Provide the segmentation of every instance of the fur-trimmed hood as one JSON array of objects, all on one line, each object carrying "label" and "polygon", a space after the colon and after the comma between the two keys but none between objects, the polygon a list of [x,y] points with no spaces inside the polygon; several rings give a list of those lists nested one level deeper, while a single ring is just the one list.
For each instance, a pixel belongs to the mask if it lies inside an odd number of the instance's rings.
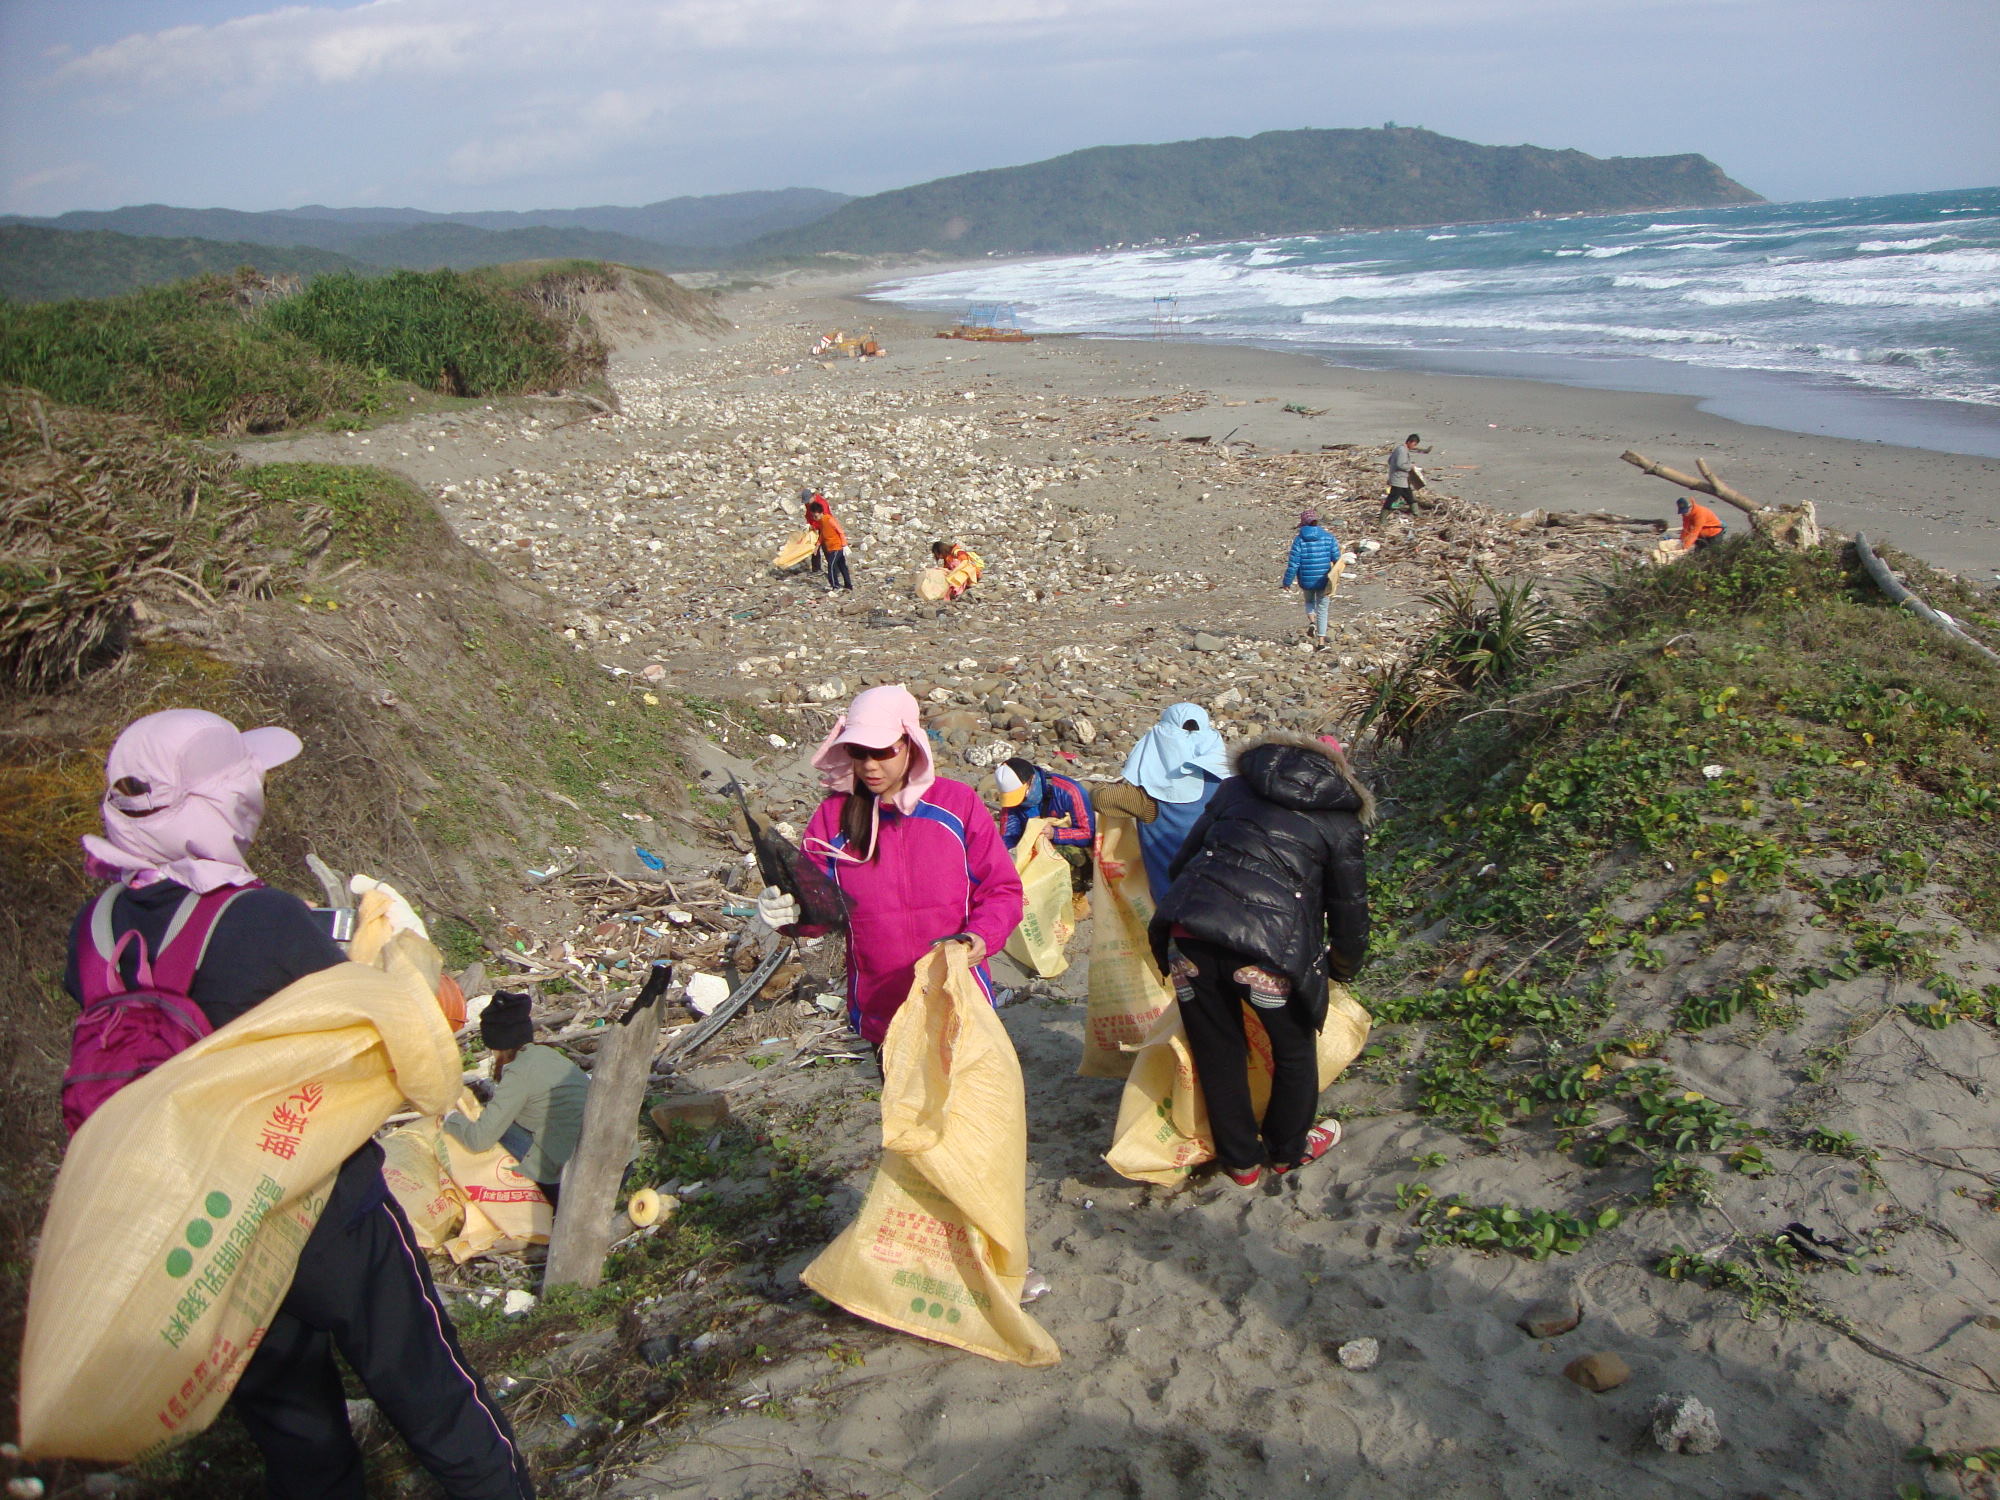
[{"label": "fur-trimmed hood", "polygon": [[1232,768],[1260,798],[1301,811],[1346,811],[1354,813],[1365,826],[1374,823],[1375,807],[1373,796],[1354,773],[1344,753],[1314,736],[1288,731],[1272,731],[1235,749],[1231,756]]}]

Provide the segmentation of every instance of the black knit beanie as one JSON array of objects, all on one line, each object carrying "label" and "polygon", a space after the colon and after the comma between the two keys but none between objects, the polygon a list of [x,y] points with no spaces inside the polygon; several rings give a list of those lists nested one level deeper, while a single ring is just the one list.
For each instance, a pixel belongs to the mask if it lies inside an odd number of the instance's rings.
[{"label": "black knit beanie", "polygon": [[534,1033],[531,998],[526,992],[495,992],[481,1016],[480,1025],[481,1039],[489,1049],[496,1051],[517,1050],[532,1044]]}]

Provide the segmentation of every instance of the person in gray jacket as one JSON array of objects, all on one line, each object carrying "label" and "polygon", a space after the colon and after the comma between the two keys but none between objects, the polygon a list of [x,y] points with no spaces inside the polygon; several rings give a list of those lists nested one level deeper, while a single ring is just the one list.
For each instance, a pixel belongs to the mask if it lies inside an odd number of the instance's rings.
[{"label": "person in gray jacket", "polygon": [[466,1149],[479,1153],[499,1144],[520,1161],[522,1173],[534,1181],[553,1206],[558,1206],[560,1176],[580,1137],[588,1077],[559,1050],[533,1042],[532,1000],[526,993],[496,992],[480,1018],[481,1039],[494,1053],[495,1091],[476,1121],[455,1110],[444,1119],[443,1128]]},{"label": "person in gray jacket", "polygon": [[1388,492],[1381,509],[1383,516],[1400,503],[1407,512],[1415,513],[1414,490],[1424,486],[1424,479],[1414,460],[1416,454],[1429,452],[1430,448],[1420,447],[1420,435],[1412,432],[1403,442],[1392,448],[1388,461]]}]

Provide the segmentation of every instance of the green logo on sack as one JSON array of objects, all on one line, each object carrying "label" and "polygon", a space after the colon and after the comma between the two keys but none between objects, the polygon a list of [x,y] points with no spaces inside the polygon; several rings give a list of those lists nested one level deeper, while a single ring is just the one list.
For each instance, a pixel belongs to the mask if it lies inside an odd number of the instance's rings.
[{"label": "green logo on sack", "polygon": [[[232,1208],[232,1200],[223,1192],[213,1191],[204,1196],[203,1207],[208,1217],[192,1219],[185,1228],[185,1237],[188,1245],[196,1249],[205,1248],[211,1241],[215,1232],[212,1220],[226,1217]],[[193,1257],[188,1248],[176,1247],[166,1255],[165,1268],[169,1276],[178,1279],[186,1276],[193,1268]]]},{"label": "green logo on sack", "polygon": [[957,1307],[947,1307],[940,1302],[928,1301],[922,1297],[912,1299],[911,1306],[912,1313],[935,1320],[941,1318],[948,1323],[955,1324],[961,1320],[961,1313]]}]

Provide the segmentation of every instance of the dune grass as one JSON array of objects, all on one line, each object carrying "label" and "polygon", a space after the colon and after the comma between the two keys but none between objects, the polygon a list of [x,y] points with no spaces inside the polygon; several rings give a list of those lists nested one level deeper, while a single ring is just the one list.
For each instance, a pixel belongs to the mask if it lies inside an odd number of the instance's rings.
[{"label": "dune grass", "polygon": [[405,383],[447,395],[491,396],[585,384],[602,371],[606,351],[574,318],[564,316],[536,291],[542,278],[505,281],[444,271],[365,278],[348,274],[324,275],[302,290],[244,271],[228,277],[214,275],[109,299],[24,305],[0,302],[0,384],[30,387],[61,403],[146,417],[189,435],[266,433],[326,421],[360,421]]}]

